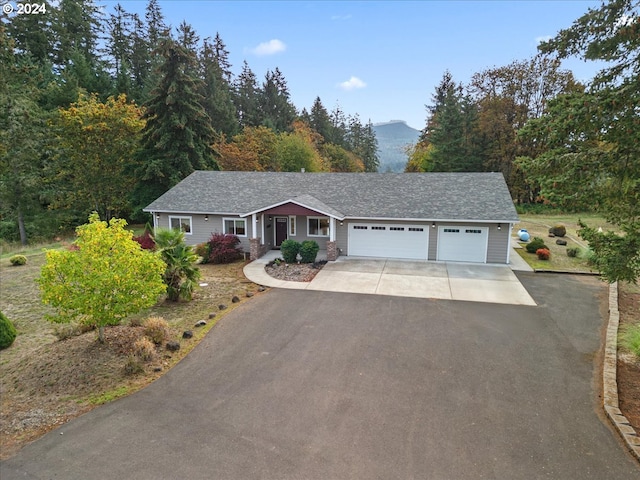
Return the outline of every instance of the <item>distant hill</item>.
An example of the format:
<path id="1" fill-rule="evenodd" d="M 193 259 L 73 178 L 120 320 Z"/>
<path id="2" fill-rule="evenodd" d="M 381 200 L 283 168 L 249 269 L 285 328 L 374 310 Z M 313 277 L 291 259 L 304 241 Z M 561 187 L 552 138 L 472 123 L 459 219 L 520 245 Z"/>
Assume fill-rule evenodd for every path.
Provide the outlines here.
<path id="1" fill-rule="evenodd" d="M 388 122 L 374 124 L 373 127 L 378 143 L 378 154 L 380 161 L 379 172 L 403 172 L 407 161 L 407 157 L 405 153 L 405 149 L 407 145 L 417 143 L 420 133 L 420 131 L 408 126 L 406 122 L 401 120 L 393 120 Z"/>

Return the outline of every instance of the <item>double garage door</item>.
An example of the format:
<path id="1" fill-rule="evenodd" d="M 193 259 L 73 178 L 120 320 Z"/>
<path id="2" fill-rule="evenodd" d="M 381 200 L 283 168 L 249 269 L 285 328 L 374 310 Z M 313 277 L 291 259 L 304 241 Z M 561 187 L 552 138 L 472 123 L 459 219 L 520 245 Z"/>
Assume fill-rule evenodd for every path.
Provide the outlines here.
<path id="1" fill-rule="evenodd" d="M 395 258 L 416 259 L 427 259 L 429 227 L 422 225 L 354 223 L 349 225 L 348 252 L 349 256 L 361 256 Z"/>
<path id="2" fill-rule="evenodd" d="M 347 253 L 351 256 L 361 256 L 424 260 L 428 258 L 429 230 L 428 225 L 368 223 L 349 223 L 348 241 L 349 249 Z M 487 256 L 488 234 L 488 227 L 468 226 L 439 226 L 438 231 L 436 259 L 440 261 L 452 261 L 485 263 Z"/>

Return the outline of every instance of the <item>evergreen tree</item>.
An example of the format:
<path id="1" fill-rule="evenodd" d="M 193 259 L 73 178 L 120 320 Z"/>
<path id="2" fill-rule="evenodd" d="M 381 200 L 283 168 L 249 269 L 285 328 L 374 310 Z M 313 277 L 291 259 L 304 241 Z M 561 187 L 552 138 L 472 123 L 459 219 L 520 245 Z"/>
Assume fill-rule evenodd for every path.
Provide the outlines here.
<path id="1" fill-rule="evenodd" d="M 211 120 L 213 129 L 229 138 L 238 132 L 238 121 L 236 115 L 236 109 L 233 103 L 231 86 L 227 79 L 230 66 L 227 59 L 228 55 L 220 38 L 217 34 L 215 43 L 211 43 L 210 39 L 205 39 L 199 58 L 202 78 L 203 78 L 203 105 Z"/>
<path id="2" fill-rule="evenodd" d="M 37 68 L 29 59 L 15 54 L 13 41 L 7 37 L 5 27 L 0 24 L 0 76 L 3 80 L 3 87 L 0 91 L 0 220 L 0 232 L 5 239 L 15 240 L 17 236 L 24 246 L 28 240 L 28 224 L 42 211 L 39 199 L 44 183 L 41 152 L 45 149 L 46 116 L 37 103 L 38 92 L 33 75 Z"/>
<path id="3" fill-rule="evenodd" d="M 432 98 L 434 103 L 427 107 L 430 114 L 426 126 L 421 135 L 420 142 L 434 146 L 429 157 L 432 163 L 428 169 L 432 171 L 482 171 L 482 159 L 476 156 L 473 138 L 477 108 L 471 99 L 464 96 L 462 86 L 455 83 L 450 73 L 446 71 Z"/>
<path id="4" fill-rule="evenodd" d="M 333 126 L 328 112 L 322 103 L 320 97 L 316 97 L 311 109 L 310 120 L 310 125 L 315 131 L 321 135 L 326 142 L 331 142 L 333 138 L 332 130 Z"/>
<path id="5" fill-rule="evenodd" d="M 290 96 L 286 81 L 281 71 L 277 68 L 273 71 L 268 71 L 260 91 L 259 104 L 262 124 L 273 129 L 277 132 L 282 132 L 289 129 L 296 116 L 296 111 L 295 107 L 290 100 Z"/>
<path id="6" fill-rule="evenodd" d="M 235 104 L 237 113 L 237 117 L 241 128 L 250 127 L 255 127 L 260 126 L 259 95 L 259 89 L 256 76 L 245 61 L 244 61 L 241 73 L 237 78 L 235 84 Z"/>
<path id="7" fill-rule="evenodd" d="M 196 68 L 196 60 L 193 55 L 173 40 L 165 39 L 157 53 L 164 59 L 158 70 L 157 75 L 160 80 L 151 93 L 151 98 L 145 105 L 147 122 L 143 132 L 142 148 L 137 156 L 138 167 L 135 175 L 141 180 L 136 190 L 134 201 L 138 207 L 143 207 L 183 179 L 195 170 L 218 169 L 211 146 L 214 141 L 214 132 L 211 126 L 211 121 L 202 105 L 202 81 L 192 73 Z"/>

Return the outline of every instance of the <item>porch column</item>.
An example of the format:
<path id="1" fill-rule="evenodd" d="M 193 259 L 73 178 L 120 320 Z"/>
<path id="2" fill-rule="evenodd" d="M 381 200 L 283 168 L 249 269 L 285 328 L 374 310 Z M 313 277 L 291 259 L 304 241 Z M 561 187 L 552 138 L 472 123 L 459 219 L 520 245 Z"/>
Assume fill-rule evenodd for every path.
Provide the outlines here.
<path id="1" fill-rule="evenodd" d="M 265 213 L 261 214 L 261 221 L 260 219 L 261 227 L 261 236 L 260 238 L 262 239 L 260 243 L 265 244 L 264 240 L 265 236 L 265 227 L 264 214 Z"/>
<path id="2" fill-rule="evenodd" d="M 257 231 L 257 216 L 254 212 L 254 214 L 252 214 L 252 237 L 254 238 L 258 238 Z"/>
<path id="3" fill-rule="evenodd" d="M 335 233 L 336 225 L 336 220 L 334 217 L 330 217 L 330 227 L 329 231 L 330 235 L 329 241 L 334 242 L 335 242 L 336 238 L 336 231 Z"/>

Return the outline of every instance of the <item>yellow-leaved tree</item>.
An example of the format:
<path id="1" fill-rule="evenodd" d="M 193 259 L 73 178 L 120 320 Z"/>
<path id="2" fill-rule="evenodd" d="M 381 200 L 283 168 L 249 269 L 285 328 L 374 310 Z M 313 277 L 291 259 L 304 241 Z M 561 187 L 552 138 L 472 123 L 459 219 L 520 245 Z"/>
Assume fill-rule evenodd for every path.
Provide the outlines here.
<path id="1" fill-rule="evenodd" d="M 100 342 L 104 342 L 104 327 L 118 324 L 129 315 L 136 313 L 155 304 L 166 289 L 162 276 L 166 266 L 159 254 L 142 249 L 133 238 L 133 233 L 125 229 L 126 220 L 113 218 L 108 223 L 100 220 L 98 214 L 94 212 L 89 217 L 89 223 L 78 227 L 75 247 L 70 250 L 49 250 L 46 254 L 46 261 L 37 280 L 40 287 L 43 303 L 53 306 L 58 313 L 48 316 L 48 320 L 58 323 L 78 322 L 98 328 Z"/>

